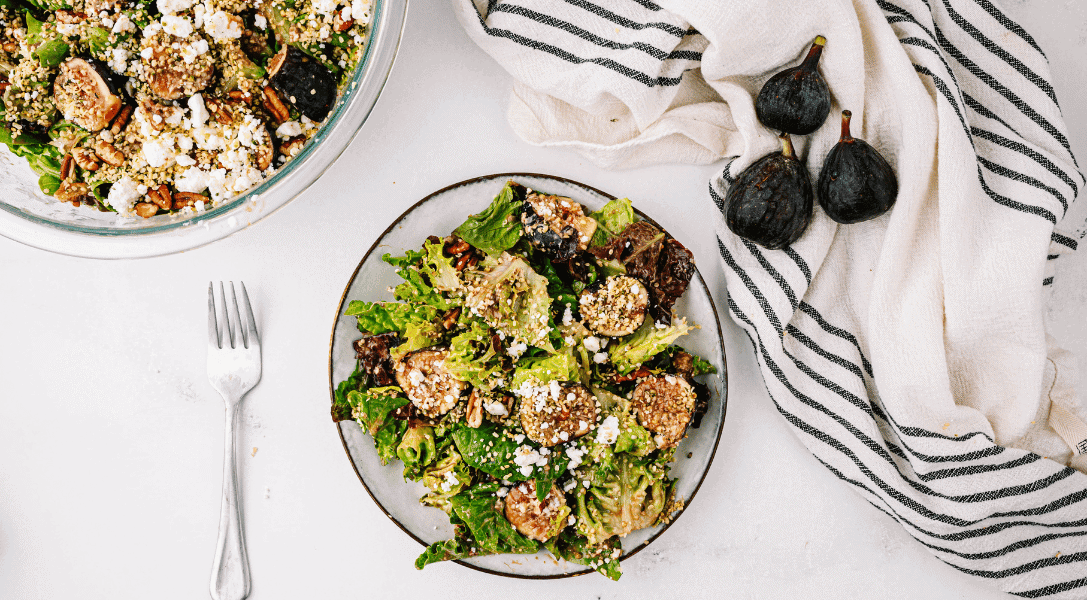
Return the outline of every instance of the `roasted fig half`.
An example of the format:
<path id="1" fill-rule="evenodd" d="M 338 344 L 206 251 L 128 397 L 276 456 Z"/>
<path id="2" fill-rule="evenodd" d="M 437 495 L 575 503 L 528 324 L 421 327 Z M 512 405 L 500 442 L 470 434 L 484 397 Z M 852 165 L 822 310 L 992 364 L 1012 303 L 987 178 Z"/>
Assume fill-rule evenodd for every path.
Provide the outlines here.
<path id="1" fill-rule="evenodd" d="M 204 41 L 198 33 L 193 33 L 182 42 L 177 42 L 178 38 L 166 32 L 159 32 L 149 37 L 145 37 L 141 44 L 140 58 L 148 88 L 154 95 L 163 100 L 176 100 L 201 92 L 212 84 L 216 69 L 213 53 L 199 51 L 207 46 L 199 43 Z"/>
<path id="2" fill-rule="evenodd" d="M 768 128 L 796 135 L 805 135 L 813 132 L 821 126 L 829 114 L 831 101 L 829 88 L 817 69 L 817 64 L 827 39 L 819 35 L 814 41 L 805 59 L 799 66 L 781 71 L 769 79 L 760 91 L 755 103 L 757 118 Z"/>
<path id="3" fill-rule="evenodd" d="M 726 194 L 725 203 L 726 224 L 734 234 L 771 249 L 779 249 L 796 241 L 810 223 L 814 203 L 812 185 L 806 168 L 796 157 L 788 134 L 781 134 L 783 150 L 764 156 L 745 169 L 738 175 Z"/>
<path id="4" fill-rule="evenodd" d="M 577 252 L 586 250 L 597 226 L 597 222 L 585 214 L 583 208 L 579 203 L 564 197 L 529 193 L 522 205 L 521 221 L 524 227 L 524 234 L 531 244 L 551 256 L 557 261 L 566 261 L 574 257 Z"/>
<path id="5" fill-rule="evenodd" d="M 54 82 L 53 93 L 56 106 L 66 119 L 91 132 L 105 129 L 123 106 L 119 90 L 105 66 L 92 59 L 74 57 L 67 60 L 60 65 L 59 73 Z"/>
<path id="6" fill-rule="evenodd" d="M 843 111 L 841 138 L 828 154 L 821 169 L 817 185 L 819 203 L 827 214 L 836 222 L 846 224 L 855 223 L 871 219 L 882 214 L 891 208 L 897 198 L 898 186 L 896 175 L 888 162 L 870 145 L 863 140 L 854 138 L 850 134 L 851 111 Z"/>
<path id="7" fill-rule="evenodd" d="M 337 90 L 336 79 L 329 69 L 303 51 L 291 45 L 285 45 L 269 62 L 270 85 L 286 100 L 300 112 L 313 121 L 322 121 L 327 115 L 336 99 Z"/>
<path id="8" fill-rule="evenodd" d="M 589 329 L 596 333 L 610 337 L 620 337 L 634 333 L 644 322 L 649 303 L 649 292 L 645 285 L 635 278 L 623 275 L 609 276 L 604 280 L 586 288 L 579 296 L 579 311 Z"/>

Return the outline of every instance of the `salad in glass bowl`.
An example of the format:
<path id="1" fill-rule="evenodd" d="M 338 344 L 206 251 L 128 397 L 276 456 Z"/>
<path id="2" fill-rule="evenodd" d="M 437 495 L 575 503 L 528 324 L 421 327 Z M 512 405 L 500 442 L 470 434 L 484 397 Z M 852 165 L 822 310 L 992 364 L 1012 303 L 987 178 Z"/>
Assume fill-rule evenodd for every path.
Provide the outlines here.
<path id="1" fill-rule="evenodd" d="M 381 257 L 403 280 L 392 289 L 396 302 L 351 300 L 343 314 L 355 317 L 362 336 L 353 342 L 357 360 L 353 374 L 335 386 L 332 409 L 334 421 L 354 420 L 371 436 L 379 461 L 390 469 L 402 467 L 404 479 L 426 486 L 420 502 L 448 514 L 454 536 L 429 545 L 416 562 L 418 569 L 435 562 L 498 554 L 536 554 L 542 547 L 560 559 L 588 566 L 615 580 L 620 576 L 621 538 L 632 532 L 668 522 L 682 507 L 668 470 L 690 427 L 698 427 L 711 393 L 699 376 L 715 372 L 713 365 L 682 347 L 682 338 L 698 326 L 672 311 L 695 272 L 692 255 L 683 245 L 649 222 L 636 220 L 629 199 L 613 200 L 592 214 L 572 199 L 538 192 L 510 180 L 484 212 L 472 216 L 444 238 L 433 235 L 402 256 Z"/>

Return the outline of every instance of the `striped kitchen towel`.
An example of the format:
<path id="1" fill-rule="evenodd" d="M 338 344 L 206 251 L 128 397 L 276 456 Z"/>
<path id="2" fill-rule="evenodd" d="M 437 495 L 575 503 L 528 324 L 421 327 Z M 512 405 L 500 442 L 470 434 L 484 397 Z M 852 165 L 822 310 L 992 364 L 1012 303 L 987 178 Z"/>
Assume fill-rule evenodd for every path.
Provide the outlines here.
<path id="1" fill-rule="evenodd" d="M 1087 598 L 1087 411 L 1074 392 L 1076 360 L 1051 345 L 1042 319 L 1057 257 L 1075 249 L 1084 232 L 1083 206 L 1073 203 L 1085 181 L 1073 158 L 1042 51 L 1034 40 L 989 0 L 807 0 L 803 2 L 723 0 L 452 0 L 459 18 L 472 39 L 515 77 L 508 119 L 518 135 L 532 144 L 575 150 L 605 168 L 626 168 L 658 163 L 722 164 L 699 207 L 714 217 L 731 315 L 750 337 L 770 398 L 816 459 L 948 564 L 1012 593 L 1028 597 Z M 853 133 L 879 148 L 897 170 L 901 190 L 893 211 L 867 223 L 839 227 L 817 207 L 811 226 L 793 246 L 772 252 L 732 235 L 721 214 L 727 186 L 739 172 L 779 144 L 754 116 L 753 99 L 769 75 L 797 63 L 814 37 L 828 38 L 820 68 L 834 95 L 832 115 L 819 131 L 793 141 L 814 177 L 839 134 L 839 110 L 853 111 Z"/>

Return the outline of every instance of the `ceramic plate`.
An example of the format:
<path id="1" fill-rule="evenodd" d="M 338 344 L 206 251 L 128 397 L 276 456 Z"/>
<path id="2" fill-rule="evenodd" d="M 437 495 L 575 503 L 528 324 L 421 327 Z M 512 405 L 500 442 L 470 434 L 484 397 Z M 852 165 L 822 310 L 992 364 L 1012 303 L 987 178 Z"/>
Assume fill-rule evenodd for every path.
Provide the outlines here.
<path id="1" fill-rule="evenodd" d="M 330 348 L 330 392 L 355 370 L 356 360 L 352 342 L 360 337 L 355 318 L 342 315 L 350 300 L 394 300 L 390 291 L 400 280 L 393 268 L 380 260 L 384 252 L 402 256 L 406 249 L 417 249 L 428 235 L 446 236 L 470 215 L 484 210 L 509 179 L 546 193 L 569 197 L 595 211 L 615 197 L 579 183 L 561 178 L 536 174 L 506 173 L 471 179 L 435 192 L 412 206 L 379 237 L 352 274 L 337 310 Z M 670 475 L 677 480 L 676 499 L 689 506 L 705 476 L 717 448 L 726 408 L 725 355 L 719 321 L 708 288 L 697 271 L 687 291 L 675 306 L 675 312 L 702 326 L 678 341 L 681 345 L 712 362 L 719 372 L 703 379 L 712 392 L 708 410 L 698 429 L 690 428 L 688 437 L 680 444 Z M 420 505 L 418 499 L 428 491 L 422 484 L 404 481 L 400 461 L 381 466 L 372 440 L 353 420 L 338 423 L 339 436 L 361 482 L 382 511 L 406 533 L 424 545 L 452 537 L 452 528 L 444 511 Z M 586 566 L 556 560 L 543 550 L 537 556 L 507 555 L 476 557 L 456 562 L 474 569 L 498 575 L 527 578 L 557 578 L 591 572 Z M 623 558 L 633 555 L 663 533 L 667 524 L 632 532 L 622 540 Z M 637 210 L 638 198 L 632 198 L 638 218 L 657 224 Z M 414 561 L 415 555 L 402 557 L 404 561 Z"/>

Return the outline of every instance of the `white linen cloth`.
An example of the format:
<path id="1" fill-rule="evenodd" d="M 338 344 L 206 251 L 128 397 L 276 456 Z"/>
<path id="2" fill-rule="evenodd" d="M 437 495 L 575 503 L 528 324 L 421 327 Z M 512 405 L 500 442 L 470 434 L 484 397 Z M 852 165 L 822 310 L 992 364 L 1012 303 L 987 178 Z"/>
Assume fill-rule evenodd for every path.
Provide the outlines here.
<path id="1" fill-rule="evenodd" d="M 1074 250 L 1084 234 L 1074 201 L 1084 181 L 1070 150 L 1043 54 L 1033 39 L 988 0 L 812 0 L 801 2 L 720 0 L 452 0 L 468 35 L 515 77 L 508 119 L 518 135 L 532 144 L 575 150 L 607 169 L 669 162 L 722 163 L 705 199 L 689 199 L 715 220 L 731 315 L 751 338 L 767 389 L 779 411 L 818 460 L 947 563 L 1009 592 L 1029 597 L 1087 598 L 1087 474 L 1087 459 L 1087 411 L 1074 393 L 1075 360 L 1049 345 L 1042 317 L 1057 257 Z M 817 34 L 828 39 L 819 67 L 834 96 L 832 113 L 820 131 L 793 140 L 814 178 L 839 134 L 840 110 L 852 110 L 852 133 L 877 147 L 896 169 L 901 189 L 893 211 L 866 223 L 839 227 L 817 207 L 811 226 L 792 247 L 770 252 L 730 233 L 720 212 L 729 181 L 746 166 L 780 146 L 774 134 L 757 123 L 752 100 L 770 74 L 797 64 Z"/>

